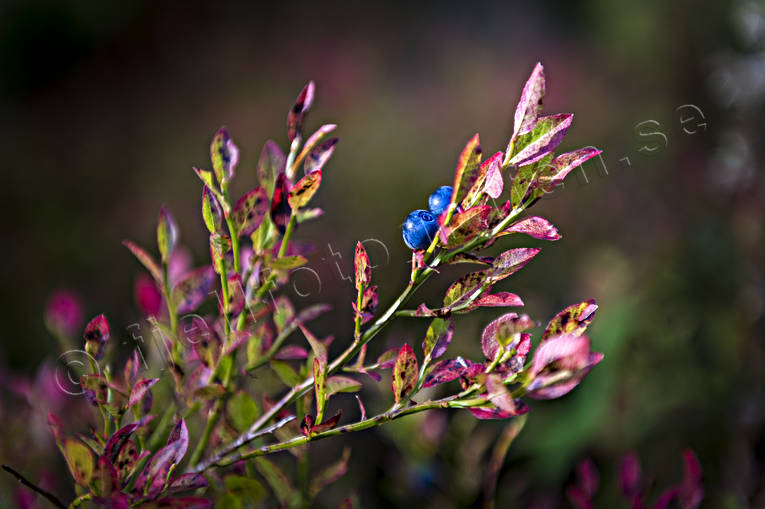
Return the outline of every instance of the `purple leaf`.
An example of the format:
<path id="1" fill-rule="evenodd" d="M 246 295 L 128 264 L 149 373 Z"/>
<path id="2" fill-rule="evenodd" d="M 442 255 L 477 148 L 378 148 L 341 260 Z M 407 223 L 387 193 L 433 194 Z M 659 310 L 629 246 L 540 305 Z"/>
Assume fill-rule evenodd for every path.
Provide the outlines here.
<path id="1" fill-rule="evenodd" d="M 501 180 L 501 163 L 504 153 L 498 151 L 490 158 L 480 164 L 474 182 L 465 196 L 459 204 L 463 209 L 467 209 L 478 203 L 481 198 L 484 198 L 487 193 L 487 185 L 490 187 L 492 192 L 496 190 L 497 182 L 493 180 L 489 183 L 488 178 L 490 177 L 489 172 L 492 172 L 491 178 L 496 180 L 496 169 L 499 168 L 500 172 L 499 176 Z M 500 181 L 499 185 L 501 190 L 502 183 Z"/>
<path id="2" fill-rule="evenodd" d="M 521 298 L 515 294 L 507 292 L 499 292 L 494 294 L 482 294 L 475 302 L 475 304 L 480 307 L 512 307 L 525 306 Z"/>
<path id="3" fill-rule="evenodd" d="M 447 318 L 434 318 L 427 331 L 425 339 L 423 340 L 422 347 L 425 357 L 429 357 L 434 360 L 440 358 L 446 351 L 452 339 L 454 330 L 454 324 L 452 316 Z"/>
<path id="4" fill-rule="evenodd" d="M 278 145 L 273 140 L 267 140 L 260 154 L 257 166 L 257 172 L 259 183 L 266 190 L 268 197 L 273 194 L 275 182 L 277 177 L 280 173 L 284 173 L 286 161 L 286 156 Z"/>
<path id="5" fill-rule="evenodd" d="M 457 360 L 441 360 L 431 366 L 425 376 L 425 380 L 423 386 L 425 388 L 434 386 L 454 380 L 461 376 L 465 369 L 465 365 Z"/>
<path id="6" fill-rule="evenodd" d="M 396 360 L 399 353 L 399 348 L 392 348 L 387 350 L 380 355 L 377 360 L 377 369 L 390 369 L 396 364 Z"/>
<path id="7" fill-rule="evenodd" d="M 282 360 L 296 360 L 307 359 L 308 353 L 305 349 L 296 345 L 287 345 L 279 350 L 274 356 L 275 359 Z"/>
<path id="8" fill-rule="evenodd" d="M 203 266 L 189 271 L 184 274 L 172 288 L 171 297 L 176 306 L 176 313 L 181 314 L 190 313 L 198 308 L 210 294 L 216 279 L 214 269 L 210 266 Z"/>
<path id="9" fill-rule="evenodd" d="M 303 309 L 297 314 L 296 320 L 301 323 L 306 323 L 322 315 L 328 311 L 331 310 L 331 306 L 327 304 L 317 304 L 310 306 Z"/>
<path id="10" fill-rule="evenodd" d="M 314 150 L 325 135 L 333 131 L 337 126 L 334 124 L 327 124 L 322 126 L 307 139 L 300 153 L 295 160 L 290 171 L 294 175 L 297 168 L 302 161 Z"/>
<path id="11" fill-rule="evenodd" d="M 587 458 L 579 463 L 576 468 L 577 474 L 577 482 L 583 494 L 585 494 L 590 499 L 597 493 L 599 485 L 599 474 L 595 465 L 591 459 Z"/>
<path id="12" fill-rule="evenodd" d="M 509 159 L 508 163 L 516 166 L 527 165 L 541 159 L 552 152 L 561 142 L 573 120 L 573 114 L 558 114 L 548 116 L 540 117 L 532 130 L 528 133 L 517 139 L 514 149 L 520 149 Z"/>
<path id="13" fill-rule="evenodd" d="M 302 128 L 305 116 L 307 112 L 310 108 L 313 102 L 315 90 L 315 84 L 311 80 L 302 90 L 298 96 L 294 105 L 288 114 L 287 124 L 288 134 L 288 138 L 291 143 L 296 137 L 302 133 Z"/>
<path id="14" fill-rule="evenodd" d="M 404 344 L 399 352 L 393 369 L 392 386 L 395 401 L 398 405 L 411 394 L 416 385 L 418 373 L 418 362 L 411 348 L 408 344 Z"/>
<path id="15" fill-rule="evenodd" d="M 361 299 L 361 310 L 357 309 L 357 302 L 352 302 L 352 307 L 355 313 L 361 315 L 362 324 L 366 323 L 374 317 L 374 312 L 376 311 L 379 301 L 377 290 L 377 284 L 364 289 Z"/>
<path id="16" fill-rule="evenodd" d="M 510 392 L 504 385 L 500 376 L 496 374 L 491 374 L 486 377 L 487 398 L 497 407 L 510 414 L 516 414 L 516 404 Z"/>
<path id="17" fill-rule="evenodd" d="M 438 229 L 441 242 L 448 248 L 458 247 L 464 244 L 486 229 L 488 216 L 492 208 L 485 205 L 478 205 L 460 213 L 454 214 L 448 226 L 442 226 Z"/>
<path id="18" fill-rule="evenodd" d="M 643 490 L 643 485 L 642 472 L 639 459 L 636 453 L 631 452 L 622 459 L 620 467 L 620 480 L 622 492 L 628 499 L 633 500 L 641 494 Z"/>
<path id="19" fill-rule="evenodd" d="M 194 473 L 187 473 L 181 475 L 173 480 L 168 488 L 168 493 L 175 493 L 203 488 L 207 487 L 209 483 L 203 475 Z"/>
<path id="20" fill-rule="evenodd" d="M 501 162 L 504 154 L 502 152 L 498 152 L 483 164 L 488 163 L 483 191 L 493 199 L 497 199 L 502 193 L 504 185 L 501 169 Z"/>
<path id="21" fill-rule="evenodd" d="M 354 395 L 356 399 L 359 406 L 360 412 L 360 416 L 359 420 L 362 421 L 366 420 L 366 411 L 364 406 L 359 396 L 358 395 Z"/>
<path id="22" fill-rule="evenodd" d="M 533 128 L 542 109 L 542 102 L 545 91 L 545 79 L 543 67 L 541 63 L 537 63 L 534 68 L 522 91 L 521 96 L 514 115 L 514 131 L 511 139 L 511 143 L 520 135 L 525 134 Z"/>
<path id="23" fill-rule="evenodd" d="M 210 155 L 214 173 L 218 182 L 222 185 L 233 178 L 235 169 L 238 163 L 239 154 L 238 149 L 231 139 L 226 127 L 221 127 L 216 133 L 211 143 L 210 150 Z"/>
<path id="24" fill-rule="evenodd" d="M 87 324 L 84 332 L 85 348 L 86 352 L 96 360 L 100 360 L 103 356 L 105 346 L 108 341 L 110 336 L 109 325 L 104 315 L 100 314 L 94 318 Z"/>
<path id="25" fill-rule="evenodd" d="M 542 191 L 548 193 L 561 184 L 567 175 L 573 170 L 591 158 L 601 154 L 601 150 L 592 147 L 588 147 L 571 152 L 559 155 L 549 164 L 543 166 L 537 177 L 537 187 Z"/>
<path id="26" fill-rule="evenodd" d="M 516 233 L 520 233 L 525 234 L 537 239 L 553 241 L 561 239 L 561 237 L 556 228 L 550 222 L 543 218 L 538 216 L 531 216 L 515 223 L 501 234 Z"/>
<path id="27" fill-rule="evenodd" d="M 169 435 L 167 442 L 168 445 L 173 444 L 177 444 L 178 448 L 172 462 L 178 463 L 182 460 L 187 450 L 189 442 L 189 437 L 187 428 L 184 420 L 182 417 L 176 424 Z"/>
<path id="28" fill-rule="evenodd" d="M 565 334 L 547 339 L 535 351 L 529 375 L 532 380 L 528 387 L 528 396 L 537 399 L 555 399 L 569 392 L 580 383 L 589 370 L 603 358 L 603 354 L 590 351 L 590 340 L 585 336 L 577 336 Z"/>
<path id="29" fill-rule="evenodd" d="M 265 188 L 258 186 L 241 197 L 234 206 L 231 216 L 236 235 L 241 236 L 250 236 L 260 225 L 263 219 L 269 212 L 269 208 L 268 196 Z"/>
<path id="30" fill-rule="evenodd" d="M 542 336 L 542 342 L 550 337 L 563 334 L 580 335 L 584 333 L 588 326 L 594 318 L 594 314 L 598 307 L 593 298 L 588 300 L 569 306 L 557 314 L 550 321 L 546 327 Z"/>
<path id="31" fill-rule="evenodd" d="M 521 339 L 519 333 L 535 326 L 535 323 L 526 315 L 519 315 L 515 313 L 508 313 L 503 315 L 491 322 L 483 329 L 481 342 L 482 346 L 482 351 L 488 360 L 493 360 L 497 354 L 500 343 L 506 343 L 505 349 L 510 350 L 517 348 Z M 518 334 L 518 337 L 508 343 L 504 342 L 504 337 L 509 337 Z"/>
<path id="32" fill-rule="evenodd" d="M 331 138 L 312 149 L 305 158 L 304 169 L 306 176 L 321 171 L 332 155 L 339 138 Z"/>
<path id="33" fill-rule="evenodd" d="M 157 378 L 153 379 L 143 379 L 138 381 L 133 387 L 129 395 L 128 408 L 131 408 L 140 402 L 146 394 L 149 389 L 160 380 Z"/>
<path id="34" fill-rule="evenodd" d="M 149 272 L 158 283 L 162 283 L 162 274 L 158 264 L 149 253 L 129 240 L 123 240 L 123 245 L 128 248 L 131 252 Z"/>
<path id="35" fill-rule="evenodd" d="M 506 251 L 496 258 L 492 264 L 491 268 L 487 270 L 488 276 L 488 280 L 493 284 L 513 274 L 522 268 L 535 256 L 541 251 L 537 248 L 518 248 Z"/>
<path id="36" fill-rule="evenodd" d="M 704 495 L 704 491 L 701 478 L 702 474 L 701 466 L 698 459 L 692 450 L 686 449 L 683 454 L 684 464 L 684 475 L 682 483 L 680 487 L 680 504 L 683 509 L 695 509 L 700 505 Z"/>
<path id="37" fill-rule="evenodd" d="M 521 400 L 516 400 L 515 403 L 516 408 L 514 412 L 509 412 L 505 410 L 498 408 L 493 405 L 489 405 L 480 407 L 472 407 L 468 409 L 476 418 L 483 420 L 491 420 L 506 419 L 527 413 L 529 410 L 528 406 Z"/>
<path id="38" fill-rule="evenodd" d="M 136 421 L 124 426 L 114 433 L 107 441 L 104 447 L 104 455 L 113 462 L 117 462 L 117 456 L 120 452 L 132 433 L 137 429 L 145 425 L 153 419 L 153 416 L 146 416 Z"/>
<path id="39" fill-rule="evenodd" d="M 98 460 L 92 481 L 91 482 L 96 486 L 95 493 L 102 496 L 109 496 L 120 489 L 117 471 L 111 461 L 102 455 Z"/>

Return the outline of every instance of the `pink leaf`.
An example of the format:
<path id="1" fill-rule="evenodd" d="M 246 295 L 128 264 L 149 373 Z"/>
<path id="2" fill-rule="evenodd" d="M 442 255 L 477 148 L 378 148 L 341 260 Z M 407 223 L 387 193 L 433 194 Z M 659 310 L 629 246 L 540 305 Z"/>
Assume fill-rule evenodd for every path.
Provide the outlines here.
<path id="1" fill-rule="evenodd" d="M 556 228 L 550 222 L 543 218 L 538 216 L 531 216 L 515 223 L 502 233 L 520 233 L 525 234 L 537 239 L 553 241 L 560 239 L 561 237 Z"/>

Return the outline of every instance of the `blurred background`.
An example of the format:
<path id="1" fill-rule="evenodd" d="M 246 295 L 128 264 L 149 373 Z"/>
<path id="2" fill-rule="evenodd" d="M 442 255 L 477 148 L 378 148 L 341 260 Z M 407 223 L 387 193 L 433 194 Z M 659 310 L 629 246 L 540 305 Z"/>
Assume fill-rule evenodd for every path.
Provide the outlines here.
<path id="1" fill-rule="evenodd" d="M 352 255 L 356 240 L 379 239 L 369 246 L 383 307 L 399 293 L 408 276 L 409 253 L 400 238 L 400 226 L 408 211 L 424 207 L 432 189 L 451 182 L 456 159 L 465 142 L 478 131 L 486 154 L 505 149 L 521 87 L 537 60 L 546 65 L 546 113 L 576 113 L 562 150 L 594 145 L 604 150 L 602 159 L 569 176 L 564 189 L 533 209 L 554 223 L 564 236 L 557 244 L 516 238 L 501 245 L 538 245 L 545 249 L 524 270 L 496 287 L 521 295 L 531 317 L 544 323 L 566 305 L 595 297 L 600 307 L 590 330 L 593 344 L 606 358 L 576 390 L 558 401 L 533 403 L 526 428 L 511 448 L 497 484 L 497 507 L 571 507 L 565 493 L 580 459 L 591 458 L 601 474 L 596 507 L 621 507 L 618 471 L 622 456 L 635 451 L 656 493 L 682 478 L 682 450 L 692 448 L 702 464 L 706 507 L 765 507 L 765 274 L 763 144 L 765 85 L 765 1 L 625 1 L 366 4 L 362 3 L 128 2 L 5 0 L 0 4 L 0 122 L 3 313 L 0 372 L 2 378 L 0 458 L 63 494 L 69 479 L 44 422 L 49 409 L 70 413 L 75 424 L 82 400 L 50 388 L 60 346 L 43 321 L 46 299 L 58 289 L 82 296 L 82 321 L 104 311 L 112 324 L 113 336 L 130 347 L 131 325 L 142 321 L 132 292 L 140 267 L 120 242 L 127 238 L 154 247 L 156 214 L 163 203 L 173 210 L 194 263 L 202 264 L 209 254 L 199 208 L 201 186 L 191 166 L 209 166 L 209 142 L 219 126 L 226 124 L 241 152 L 234 195 L 256 185 L 255 166 L 263 143 L 270 137 L 286 150 L 285 114 L 308 79 L 316 81 L 317 95 L 307 129 L 337 122 L 340 140 L 315 201 L 327 213 L 298 231 L 297 239 L 315 244 L 309 265 L 321 276 L 321 288 L 309 279 L 301 282 L 305 299 L 293 294 L 294 303 L 333 302 L 334 311 L 316 323 L 316 334 L 351 335 Z M 461 507 L 481 504 L 486 463 L 504 423 L 477 421 L 467 413 L 436 413 L 408 418 L 386 427 L 316 444 L 313 466 L 339 458 L 344 443 L 352 447 L 350 475 L 323 493 L 322 503 L 332 508 L 354 491 L 362 507 Z M 478 359 L 481 328 L 501 312 L 489 309 L 458 319 L 452 351 Z M 381 334 L 370 352 L 421 340 L 427 324 L 402 318 Z M 458 271 L 449 269 L 419 299 L 433 303 Z M 0 478 L 0 504 L 14 505 L 13 481 Z M 386 381 L 365 388 L 371 398 L 388 392 Z"/>

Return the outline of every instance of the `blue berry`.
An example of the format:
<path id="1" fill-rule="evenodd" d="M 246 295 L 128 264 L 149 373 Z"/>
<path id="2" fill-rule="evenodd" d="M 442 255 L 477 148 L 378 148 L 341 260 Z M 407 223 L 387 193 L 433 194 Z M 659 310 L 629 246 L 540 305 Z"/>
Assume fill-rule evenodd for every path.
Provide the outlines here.
<path id="1" fill-rule="evenodd" d="M 441 186 L 431 194 L 428 200 L 429 209 L 434 215 L 439 216 L 446 210 L 451 200 L 453 189 L 451 186 Z"/>
<path id="2" fill-rule="evenodd" d="M 402 226 L 402 234 L 404 241 L 409 248 L 415 250 L 426 249 L 435 237 L 438 230 L 438 225 L 437 216 L 426 210 L 417 210 L 410 213 Z"/>

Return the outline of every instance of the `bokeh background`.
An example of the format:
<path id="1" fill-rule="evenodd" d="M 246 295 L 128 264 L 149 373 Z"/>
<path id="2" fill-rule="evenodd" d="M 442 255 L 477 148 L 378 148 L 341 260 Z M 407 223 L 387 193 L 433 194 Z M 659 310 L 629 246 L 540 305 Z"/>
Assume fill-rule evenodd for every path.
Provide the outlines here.
<path id="1" fill-rule="evenodd" d="M 129 324 L 141 322 L 132 289 L 140 268 L 120 242 L 126 237 L 152 247 L 157 210 L 166 203 L 181 224 L 182 239 L 198 265 L 209 253 L 199 210 L 200 183 L 190 167 L 208 165 L 208 143 L 218 127 L 226 124 L 241 152 L 235 195 L 255 186 L 255 165 L 263 143 L 270 137 L 286 149 L 285 113 L 309 78 L 317 83 L 317 98 L 307 124 L 337 123 L 340 140 L 316 200 L 326 215 L 298 231 L 297 237 L 316 245 L 309 262 L 323 282 L 297 303 L 332 302 L 336 309 L 315 326 L 317 333 L 350 336 L 352 250 L 357 240 L 379 239 L 388 249 L 369 247 L 384 306 L 407 281 L 409 254 L 400 238 L 400 224 L 409 211 L 423 206 L 434 187 L 450 183 L 457 155 L 468 138 L 479 131 L 485 153 L 503 149 L 512 128 L 512 114 L 525 78 L 539 59 L 545 64 L 548 81 L 545 111 L 577 114 L 562 149 L 593 145 L 604 150 L 603 159 L 570 176 L 564 190 L 534 207 L 564 233 L 524 270 L 500 286 L 523 296 L 530 316 L 544 323 L 563 306 L 592 297 L 601 305 L 591 329 L 593 343 L 606 357 L 577 390 L 560 400 L 533 405 L 527 426 L 511 449 L 499 478 L 498 507 L 570 507 L 564 492 L 579 460 L 591 457 L 601 474 L 597 507 L 621 507 L 617 472 L 623 455 L 634 450 L 657 490 L 682 478 L 682 450 L 694 449 L 704 469 L 705 507 L 765 507 L 765 333 L 763 123 L 765 91 L 765 1 L 728 1 L 434 2 L 371 5 L 365 2 L 126 2 L 6 0 L 0 4 L 0 122 L 3 314 L 0 458 L 64 494 L 68 477 L 44 422 L 48 409 L 68 409 L 76 423 L 80 400 L 48 389 L 60 347 L 42 321 L 47 296 L 62 287 L 82 295 L 86 317 L 105 312 L 119 341 L 130 342 Z M 329 508 L 354 491 L 363 507 L 480 505 L 487 459 L 503 423 L 481 422 L 460 413 L 433 413 L 339 440 L 317 443 L 313 465 L 338 458 L 344 443 L 353 447 L 350 474 L 321 497 Z M 454 352 L 477 357 L 481 327 L 500 313 L 489 309 L 458 319 Z M 376 340 L 373 354 L 406 341 L 418 343 L 426 325 L 413 320 L 397 322 Z M 14 482 L 0 478 L 0 504 L 14 505 Z M 447 270 L 422 299 L 436 299 L 455 272 Z M 364 389 L 372 399 L 388 391 L 384 383 Z M 538 241 L 514 239 L 503 244 L 542 245 Z"/>

